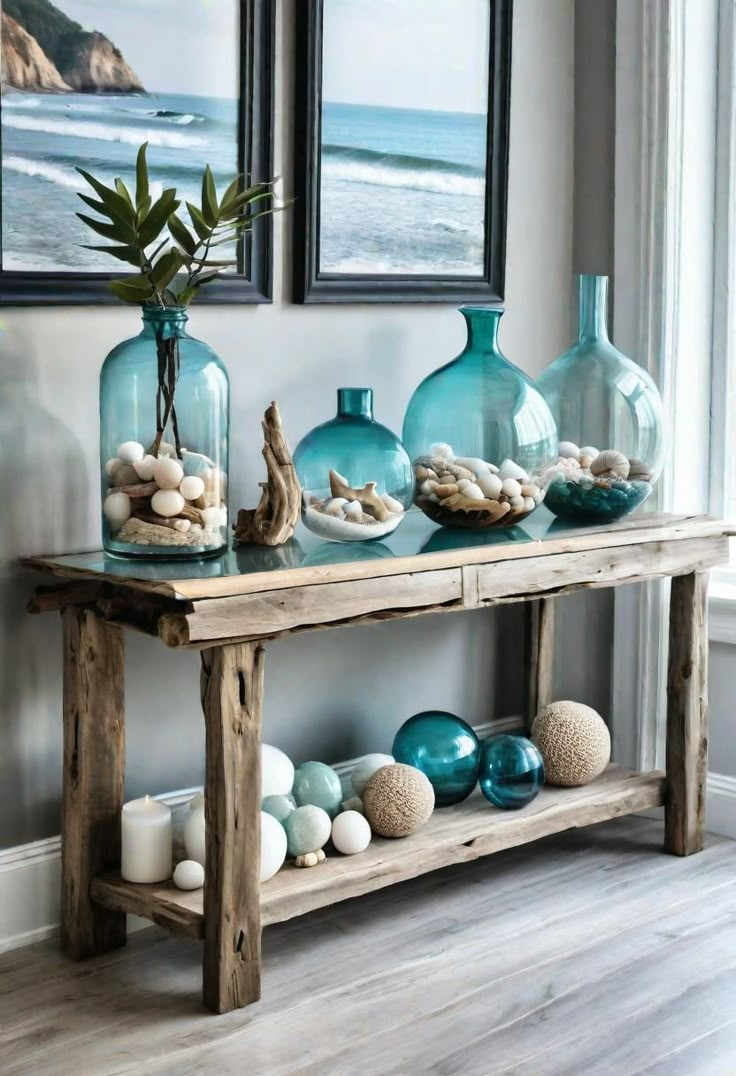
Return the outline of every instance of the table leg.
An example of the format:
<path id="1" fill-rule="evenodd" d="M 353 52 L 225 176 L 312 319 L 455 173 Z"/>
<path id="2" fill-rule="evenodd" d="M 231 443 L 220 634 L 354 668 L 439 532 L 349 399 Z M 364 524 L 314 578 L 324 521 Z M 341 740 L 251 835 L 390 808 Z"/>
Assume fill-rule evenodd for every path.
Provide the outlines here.
<path id="1" fill-rule="evenodd" d="M 206 1007 L 220 1013 L 252 1003 L 260 998 L 261 931 L 260 920 L 260 872 L 261 736 L 263 681 L 263 647 L 255 642 L 217 646 L 202 652 L 202 698 L 206 730 L 205 810 L 207 823 L 204 910 L 203 999 Z"/>
<path id="2" fill-rule="evenodd" d="M 525 703 L 526 730 L 530 731 L 533 720 L 540 709 L 553 700 L 554 634 L 554 598 L 542 598 L 525 603 L 526 696 Z"/>
<path id="3" fill-rule="evenodd" d="M 92 902 L 89 895 L 91 877 L 120 861 L 120 813 L 122 809 L 125 755 L 124 718 L 124 645 L 122 629 L 108 625 L 92 611 L 67 606 L 63 612 L 64 668 L 63 674 L 64 722 L 64 757 L 62 839 L 62 949 L 72 959 L 81 959 L 121 947 L 126 941 L 126 914 L 110 911 Z"/>
<path id="4" fill-rule="evenodd" d="M 704 838 L 705 804 L 705 788 L 707 769 L 707 594 L 708 572 L 695 572 L 673 578 L 670 603 L 669 655 L 668 667 L 666 763 L 668 787 L 665 815 L 665 850 L 678 855 L 687 855 L 702 850 Z"/>

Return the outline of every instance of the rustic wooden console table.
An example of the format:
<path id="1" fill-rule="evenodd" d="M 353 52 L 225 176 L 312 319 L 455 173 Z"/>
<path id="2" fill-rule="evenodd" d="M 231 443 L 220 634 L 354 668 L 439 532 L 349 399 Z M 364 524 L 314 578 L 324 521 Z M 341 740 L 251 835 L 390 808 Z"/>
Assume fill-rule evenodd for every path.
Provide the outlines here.
<path id="1" fill-rule="evenodd" d="M 68 955 L 79 960 L 125 944 L 127 912 L 142 915 L 180 935 L 204 940 L 203 993 L 205 1006 L 221 1013 L 259 998 L 261 927 L 450 864 L 472 859 L 562 830 L 665 805 L 665 850 L 683 856 L 702 848 L 706 765 L 706 588 L 709 568 L 727 560 L 729 527 L 710 518 L 640 515 L 603 528 L 565 529 L 541 509 L 521 528 L 480 534 L 440 530 L 413 512 L 387 543 L 355 546 L 321 543 L 305 532 L 279 550 L 247 547 L 198 564 L 131 562 L 96 553 L 27 559 L 24 564 L 59 578 L 58 586 L 38 588 L 30 611 L 62 610 L 64 669 L 64 740 L 62 944 Z M 438 810 L 420 833 L 399 841 L 375 839 L 366 853 L 352 857 L 331 856 L 318 868 L 303 871 L 288 865 L 261 889 L 259 881 L 260 829 L 260 756 L 264 642 L 292 633 L 515 602 L 527 602 L 528 712 L 550 698 L 553 636 L 553 598 L 578 589 L 638 582 L 660 576 L 673 576 L 670 619 L 666 772 L 633 773 L 612 765 L 600 779 L 581 789 L 545 789 L 530 806 L 514 813 L 494 809 L 477 793 L 458 807 Z M 204 891 L 180 892 L 172 884 L 142 885 L 123 882 L 116 870 L 124 772 L 124 628 L 154 635 L 170 646 L 200 649 L 202 662 L 201 693 L 206 725 L 207 858 Z"/>

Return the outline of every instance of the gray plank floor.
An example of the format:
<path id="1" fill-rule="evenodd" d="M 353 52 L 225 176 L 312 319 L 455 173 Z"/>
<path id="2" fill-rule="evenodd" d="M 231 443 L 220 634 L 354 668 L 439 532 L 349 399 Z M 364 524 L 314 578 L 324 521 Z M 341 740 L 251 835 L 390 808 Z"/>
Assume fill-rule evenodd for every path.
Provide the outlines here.
<path id="1" fill-rule="evenodd" d="M 127 949 L 81 964 L 68 963 L 50 942 L 0 957 L 0 1072 L 5 1076 L 271 1076 L 296 1073 L 314 1076 L 421 1076 L 635 1076 L 733 1076 L 736 1072 L 736 843 L 710 837 L 705 852 L 685 860 L 666 856 L 661 851 L 661 823 L 625 818 L 433 874 L 269 929 L 264 933 L 264 1000 L 256 1006 L 220 1017 L 205 1015 L 199 1004 L 199 947 L 151 929 L 132 936 Z"/>

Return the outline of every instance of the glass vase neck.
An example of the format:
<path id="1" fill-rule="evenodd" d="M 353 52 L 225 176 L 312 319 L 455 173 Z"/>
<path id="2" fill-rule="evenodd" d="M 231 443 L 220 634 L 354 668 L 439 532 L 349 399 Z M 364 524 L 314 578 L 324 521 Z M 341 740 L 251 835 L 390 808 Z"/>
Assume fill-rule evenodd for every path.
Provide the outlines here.
<path id="1" fill-rule="evenodd" d="M 607 316 L 608 276 L 581 275 L 579 279 L 579 339 L 587 341 L 600 340 L 608 341 Z"/>
<path id="2" fill-rule="evenodd" d="M 143 332 L 150 335 L 155 335 L 163 333 L 163 335 L 179 335 L 183 333 L 188 319 L 186 306 L 169 306 L 163 307 L 153 304 L 142 306 L 142 318 L 144 326 Z"/>
<path id="3" fill-rule="evenodd" d="M 470 350 L 491 353 L 498 353 L 498 329 L 503 310 L 482 307 L 462 306 L 459 311 L 465 319 L 468 336 L 466 351 Z"/>
<path id="4" fill-rule="evenodd" d="M 337 390 L 337 412 L 339 417 L 348 418 L 360 417 L 373 420 L 373 390 L 368 388 L 344 387 Z"/>

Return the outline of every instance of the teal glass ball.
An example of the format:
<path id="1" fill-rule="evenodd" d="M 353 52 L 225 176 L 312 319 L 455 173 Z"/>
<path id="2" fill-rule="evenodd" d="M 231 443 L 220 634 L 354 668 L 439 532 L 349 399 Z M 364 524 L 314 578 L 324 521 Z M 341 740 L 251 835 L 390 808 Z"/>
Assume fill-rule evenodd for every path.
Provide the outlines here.
<path id="1" fill-rule="evenodd" d="M 283 825 L 288 817 L 296 808 L 296 803 L 292 795 L 271 794 L 265 797 L 262 802 L 261 809 L 275 818 Z"/>
<path id="2" fill-rule="evenodd" d="M 536 746 L 527 737 L 510 735 L 497 735 L 487 739 L 481 744 L 479 778 L 480 788 L 486 799 L 495 806 L 506 809 L 518 809 L 530 803 L 538 794 L 544 783 L 544 767 L 542 757 Z"/>
<path id="3" fill-rule="evenodd" d="M 452 806 L 467 798 L 473 790 L 478 778 L 480 755 L 480 741 L 471 726 L 459 717 L 445 711 L 426 711 L 414 715 L 401 726 L 394 739 L 392 753 L 397 763 L 404 763 L 422 771 L 428 778 L 434 789 L 436 807 Z"/>
<path id="4" fill-rule="evenodd" d="M 288 816 L 284 824 L 287 838 L 287 853 L 291 858 L 321 849 L 330 837 L 332 825 L 329 815 L 321 808 L 313 805 L 305 805 L 297 808 Z"/>
<path id="5" fill-rule="evenodd" d="M 308 761 L 296 768 L 292 793 L 298 806 L 312 805 L 322 808 L 332 819 L 339 813 L 343 796 L 341 781 L 338 775 L 331 767 L 317 761 Z"/>

